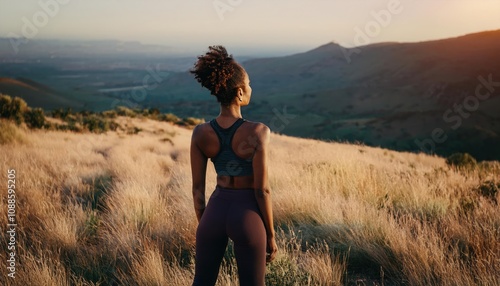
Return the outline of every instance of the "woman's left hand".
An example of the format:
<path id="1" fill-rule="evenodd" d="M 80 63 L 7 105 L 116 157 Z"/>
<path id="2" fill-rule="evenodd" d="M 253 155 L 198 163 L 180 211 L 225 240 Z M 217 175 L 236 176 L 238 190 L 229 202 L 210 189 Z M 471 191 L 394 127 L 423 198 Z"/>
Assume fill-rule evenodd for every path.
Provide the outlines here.
<path id="1" fill-rule="evenodd" d="M 267 250 L 266 261 L 269 262 L 273 261 L 275 259 L 277 252 L 278 248 L 274 237 L 267 239 Z"/>

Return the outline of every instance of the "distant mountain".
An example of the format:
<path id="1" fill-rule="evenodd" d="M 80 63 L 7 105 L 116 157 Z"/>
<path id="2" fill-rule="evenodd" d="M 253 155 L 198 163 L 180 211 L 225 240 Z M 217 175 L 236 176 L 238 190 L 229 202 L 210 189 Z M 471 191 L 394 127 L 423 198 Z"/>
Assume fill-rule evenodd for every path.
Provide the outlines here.
<path id="1" fill-rule="evenodd" d="M 82 58 L 91 57 L 112 57 L 135 56 L 147 57 L 148 56 L 182 56 L 187 54 L 182 50 L 167 46 L 157 45 L 148 45 L 135 41 L 101 40 L 90 41 L 80 40 L 35 39 L 32 40 L 23 38 L 0 38 L 0 59 L 13 58 L 26 58 L 55 57 L 61 57 L 65 58 L 76 57 Z"/>
<path id="2" fill-rule="evenodd" d="M 253 90 L 252 103 L 243 109 L 244 116 L 250 120 L 262 121 L 270 126 L 273 131 L 289 135 L 327 140 L 358 141 L 366 144 L 407 151 L 424 151 L 445 155 L 455 152 L 468 152 L 480 159 L 500 159 L 500 52 L 500 30 L 471 34 L 454 38 L 413 43 L 381 43 L 352 48 L 345 48 L 335 43 L 329 43 L 307 52 L 281 57 L 250 59 L 242 63 L 250 75 Z M 173 112 L 183 117 L 190 116 L 212 118 L 218 114 L 219 106 L 209 92 L 201 87 L 188 72 L 170 73 L 171 62 L 162 62 L 163 57 L 125 56 L 119 52 L 108 57 L 92 55 L 105 53 L 98 48 L 70 47 L 75 54 L 69 59 L 58 56 L 68 52 L 62 48 L 54 58 L 32 59 L 0 58 L 0 76 L 12 78 L 28 78 L 58 91 L 51 94 L 66 98 L 72 104 L 83 103 L 84 109 L 105 110 L 119 104 L 144 107 L 155 107 L 164 112 Z M 183 71 L 197 61 L 195 56 L 181 60 Z M 102 43 L 103 49 L 112 53 L 119 43 Z M 126 51 L 140 52 L 132 43 Z M 78 60 L 78 55 L 86 55 L 83 60 Z"/>
<path id="3" fill-rule="evenodd" d="M 252 104 L 244 111 L 248 117 L 270 123 L 276 118 L 276 110 L 287 112 L 295 117 L 284 124 L 274 124 L 277 131 L 290 135 L 326 139 L 360 141 L 368 144 L 409 151 L 422 150 L 446 155 L 455 152 L 470 152 L 481 158 L 500 158 L 500 30 L 473 34 L 449 39 L 412 43 L 383 43 L 348 49 L 334 43 L 330 43 L 304 53 L 283 57 L 255 59 L 243 63 L 250 76 L 253 89 Z M 208 92 L 200 92 L 198 85 L 188 73 L 175 75 L 163 84 L 167 97 L 192 98 L 198 93 L 209 97 Z M 485 100 L 476 97 L 476 87 L 486 81 L 495 81 L 495 87 L 483 87 L 480 91 L 484 93 L 491 91 L 491 95 Z M 206 111 L 212 112 L 206 116 L 216 115 L 217 107 L 208 110 L 202 103 L 192 104 L 192 109 L 201 114 Z M 155 105 L 170 108 L 161 104 L 162 98 L 149 98 Z M 182 104 L 189 107 L 189 101 Z"/>
<path id="4" fill-rule="evenodd" d="M 46 109 L 55 109 L 62 106 L 66 107 L 70 107 L 77 110 L 83 106 L 83 102 L 76 102 L 61 95 L 49 87 L 31 80 L 23 78 L 14 79 L 10 78 L 4 78 L 0 77 L 0 94 L 6 94 L 15 97 L 21 97 L 32 107 L 42 107 Z"/>

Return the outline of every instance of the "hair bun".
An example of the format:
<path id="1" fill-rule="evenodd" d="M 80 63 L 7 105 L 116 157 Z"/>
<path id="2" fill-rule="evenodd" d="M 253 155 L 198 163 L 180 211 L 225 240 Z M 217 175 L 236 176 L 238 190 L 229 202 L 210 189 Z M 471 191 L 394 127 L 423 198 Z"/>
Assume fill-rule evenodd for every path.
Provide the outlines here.
<path id="1" fill-rule="evenodd" d="M 194 74 L 197 81 L 201 83 L 202 86 L 210 90 L 211 94 L 216 96 L 219 102 L 226 104 L 230 103 L 234 96 L 230 95 L 231 91 L 241 79 L 241 75 L 237 75 L 235 80 L 235 72 L 242 70 L 231 55 L 228 54 L 226 48 L 220 45 L 209 46 L 209 51 L 204 55 L 198 57 L 198 59 L 193 68 L 190 72 Z"/>

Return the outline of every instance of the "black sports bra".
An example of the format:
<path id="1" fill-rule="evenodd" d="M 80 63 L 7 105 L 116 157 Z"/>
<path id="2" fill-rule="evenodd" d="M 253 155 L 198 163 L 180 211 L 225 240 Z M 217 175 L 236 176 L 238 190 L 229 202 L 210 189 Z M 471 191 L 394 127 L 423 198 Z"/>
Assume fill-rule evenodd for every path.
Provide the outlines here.
<path id="1" fill-rule="evenodd" d="M 246 120 L 240 117 L 233 125 L 227 128 L 222 128 L 215 119 L 210 120 L 210 124 L 215 131 L 219 139 L 220 145 L 220 149 L 216 156 L 210 159 L 214 165 L 217 175 L 234 176 L 247 176 L 253 174 L 252 159 L 244 159 L 240 157 L 232 150 L 231 143 L 235 132 Z"/>

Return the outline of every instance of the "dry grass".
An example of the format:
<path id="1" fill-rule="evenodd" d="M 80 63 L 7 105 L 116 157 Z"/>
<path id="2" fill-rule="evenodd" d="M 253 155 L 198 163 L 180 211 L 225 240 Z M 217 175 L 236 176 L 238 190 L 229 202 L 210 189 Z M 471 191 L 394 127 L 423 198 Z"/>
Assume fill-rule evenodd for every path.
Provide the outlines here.
<path id="1" fill-rule="evenodd" d="M 4 119 L 0 119 L 0 146 L 2 145 L 13 144 L 24 144 L 28 143 L 25 133 L 27 132 L 23 130 L 24 129 L 19 127 L 14 123 L 10 121 Z"/>
<path id="2" fill-rule="evenodd" d="M 421 154 L 401 153 L 377 148 L 294 138 L 273 134 L 269 168 L 280 251 L 276 261 L 268 266 L 267 285 L 500 285 L 500 211 L 495 201 L 482 196 L 475 188 L 487 180 L 499 181 L 500 169 L 491 167 L 468 170 L 453 170 L 446 165 L 444 159 Z M 191 199 L 189 156 L 188 151 L 191 131 L 165 122 L 119 117 L 116 121 L 127 128 L 139 127 L 140 131 L 132 135 L 122 131 L 101 134 L 42 131 L 27 132 L 2 121 L 1 129 L 15 135 L 0 146 L 1 180 L 6 183 L 7 169 L 14 168 L 17 172 L 18 266 L 15 280 L 7 279 L 6 267 L 0 267 L 0 285 L 190 285 L 193 276 L 194 236 L 197 226 Z M 238 285 L 234 257 L 230 246 L 221 269 L 218 285 Z M 210 165 L 207 176 L 208 196 L 215 185 L 215 172 Z M 1 214 L 7 214 L 7 203 L 3 198 L 0 207 Z M 6 261 L 7 249 L 3 243 L 0 260 Z M 1 215 L 1 224 L 6 225 L 6 215 Z M 6 241 L 5 232 L 1 232 L 2 241 Z"/>

